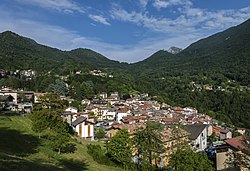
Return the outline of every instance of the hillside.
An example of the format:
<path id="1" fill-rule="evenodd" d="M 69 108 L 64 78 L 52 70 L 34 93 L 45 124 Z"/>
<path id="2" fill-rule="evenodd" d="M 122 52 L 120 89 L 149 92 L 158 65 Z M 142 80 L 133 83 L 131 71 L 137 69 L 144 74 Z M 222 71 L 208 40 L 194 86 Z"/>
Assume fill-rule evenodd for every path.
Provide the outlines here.
<path id="1" fill-rule="evenodd" d="M 162 72 L 169 73 L 169 72 L 174 73 L 190 73 L 191 75 L 207 73 L 218 73 L 222 74 L 228 78 L 238 81 L 246 85 L 250 84 L 249 72 L 250 64 L 250 23 L 250 19 L 237 26 L 228 29 L 222 32 L 200 40 L 192 44 L 188 47 L 177 54 L 171 55 L 167 52 L 163 51 L 159 51 L 143 61 L 134 64 L 134 67 L 142 69 L 143 67 L 147 67 L 147 70 L 154 70 L 160 67 Z"/>
<path id="2" fill-rule="evenodd" d="M 6 69 L 10 70 L 15 69 L 33 69 L 40 72 L 52 70 L 52 71 L 59 72 L 67 69 L 68 66 L 72 65 L 77 68 L 81 68 L 83 65 L 86 69 L 107 68 L 120 68 L 121 64 L 116 61 L 110 60 L 102 55 L 89 49 L 77 49 L 70 51 L 63 51 L 36 43 L 34 40 L 27 38 L 21 36 L 17 34 L 10 31 L 5 31 L 7 32 L 0 33 L 0 58 L 1 62 L 0 67 L 2 69 Z M 116 66 L 119 65 L 119 67 Z"/>
<path id="3" fill-rule="evenodd" d="M 1 138 L 0 145 L 0 171 L 12 171 L 16 170 L 21 171 L 31 170 L 44 171 L 44 170 L 49 171 L 55 170 L 62 171 L 72 171 L 70 170 L 79 171 L 87 170 L 92 171 L 109 171 L 122 170 L 119 168 L 111 167 L 103 165 L 100 165 L 93 160 L 91 156 L 87 152 L 86 144 L 89 142 L 78 139 L 82 144 L 77 143 L 76 141 L 72 139 L 72 143 L 76 144 L 76 151 L 71 153 L 58 154 L 47 147 L 43 138 L 39 139 L 37 135 L 31 130 L 31 122 L 29 118 L 21 116 L 5 116 L 1 115 L 0 122 L 0 134 Z"/>
<path id="4" fill-rule="evenodd" d="M 248 47 L 250 46 L 250 19 L 238 26 L 230 28 L 222 32 L 200 40 L 194 43 L 179 53 L 173 54 L 163 50 L 158 51 L 148 58 L 140 62 L 132 64 L 121 63 L 117 61 L 110 60 L 100 54 L 89 49 L 85 49 L 81 48 L 69 51 L 62 51 L 58 49 L 48 47 L 37 43 L 33 40 L 20 36 L 15 33 L 8 31 L 0 33 L 0 59 L 1 61 L 0 68 L 9 70 L 14 69 L 32 69 L 43 72 L 51 70 L 58 74 L 62 73 L 66 70 L 69 70 L 69 66 L 74 68 L 74 70 L 85 69 L 85 70 L 98 69 L 105 69 L 117 71 L 128 72 L 136 75 L 147 71 L 155 73 L 161 72 L 168 73 L 175 73 L 186 72 L 192 74 L 190 75 L 201 73 L 218 72 L 231 79 L 236 80 L 246 85 L 250 83 L 248 75 L 248 68 L 250 68 L 250 51 Z"/>
<path id="5" fill-rule="evenodd" d="M 120 95 L 129 94 L 136 92 L 142 93 L 147 92 L 160 102 L 164 102 L 174 106 L 191 106 L 197 108 L 200 112 L 207 113 L 222 121 L 242 127 L 250 127 L 250 95 L 249 91 L 250 79 L 250 19 L 239 25 L 203 39 L 199 40 L 177 54 L 172 54 L 163 50 L 158 51 L 148 58 L 142 61 L 132 64 L 128 64 L 110 60 L 100 54 L 88 49 L 77 49 L 70 51 L 63 51 L 38 44 L 32 40 L 8 31 L 0 34 L 0 69 L 14 71 L 17 69 L 32 69 L 39 72 L 34 78 L 28 80 L 20 76 L 11 76 L 0 79 L 0 86 L 6 86 L 42 92 L 47 91 L 55 91 L 50 87 L 58 87 L 60 94 L 65 94 L 79 101 L 84 98 L 90 98 L 99 93 L 104 92 L 112 92 L 117 91 Z M 89 72 L 95 69 L 103 75 L 94 75 Z M 80 74 L 75 74 L 80 70 Z M 61 93 L 62 88 L 65 92 Z"/>
<path id="6" fill-rule="evenodd" d="M 140 62 L 133 64 L 133 68 L 130 69 L 132 75 L 136 77 L 136 82 L 137 86 L 144 91 L 157 96 L 159 101 L 166 102 L 172 105 L 191 106 L 196 107 L 199 111 L 210 114 L 214 117 L 225 122 L 249 128 L 250 108 L 249 104 L 250 98 L 249 88 L 250 82 L 250 48 L 250 20 L 247 21 L 237 26 L 228 29 L 224 31 L 198 41 L 194 43 L 179 53 L 174 55 L 164 51 L 160 51 L 154 54 L 150 57 Z"/>
<path id="7" fill-rule="evenodd" d="M 218 33 L 207 38 L 199 41 L 192 44 L 179 54 L 180 55 L 179 60 L 185 64 L 192 61 L 190 69 L 195 70 L 198 72 L 206 68 L 206 72 L 213 71 L 220 72 L 230 79 L 233 79 L 242 83 L 246 85 L 250 84 L 249 72 L 250 64 L 250 28 L 250 19 L 245 22 L 235 27 L 230 28 L 225 31 Z"/>

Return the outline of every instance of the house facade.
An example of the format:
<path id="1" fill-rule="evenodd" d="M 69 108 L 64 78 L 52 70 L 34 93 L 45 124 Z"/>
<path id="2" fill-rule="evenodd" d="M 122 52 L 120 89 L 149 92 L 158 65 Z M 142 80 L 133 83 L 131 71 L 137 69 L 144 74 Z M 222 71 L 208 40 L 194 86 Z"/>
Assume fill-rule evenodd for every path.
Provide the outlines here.
<path id="1" fill-rule="evenodd" d="M 5 96 L 8 95 L 9 97 L 9 95 L 13 97 L 13 103 L 16 104 L 17 104 L 18 100 L 17 102 L 18 98 L 18 92 L 14 90 L 6 88 L 5 88 L 1 90 L 0 89 L 0 94 L 1 96 Z"/>
<path id="2" fill-rule="evenodd" d="M 218 147 L 217 146 L 216 153 L 216 169 L 219 170 L 226 170 L 226 169 L 230 170 L 234 170 L 249 171 L 250 165 L 250 149 L 249 142 L 245 136 L 241 135 L 241 136 L 236 137 L 225 140 L 225 144 Z M 233 162 L 234 164 L 236 159 L 236 163 L 238 163 L 238 168 L 235 168 L 235 165 L 231 163 Z M 234 156 L 236 155 L 237 157 Z"/>
<path id="3" fill-rule="evenodd" d="M 76 119 L 76 120 L 72 122 L 72 126 L 75 132 L 77 132 L 78 136 L 87 140 L 89 140 L 93 141 L 94 139 L 94 123 L 87 119 L 86 117 L 80 116 L 80 117 Z"/>
<path id="4" fill-rule="evenodd" d="M 232 138 L 232 132 L 230 130 L 226 129 L 221 129 L 220 132 L 220 140 L 224 140 Z"/>
<path id="5" fill-rule="evenodd" d="M 69 107 L 65 110 L 66 112 L 77 113 L 78 112 L 77 108 L 73 107 Z"/>
<path id="6" fill-rule="evenodd" d="M 190 143 L 195 151 L 204 151 L 207 147 L 207 126 L 203 124 L 199 124 L 195 125 L 187 125 L 183 127 L 186 131 L 190 133 L 189 137 Z"/>

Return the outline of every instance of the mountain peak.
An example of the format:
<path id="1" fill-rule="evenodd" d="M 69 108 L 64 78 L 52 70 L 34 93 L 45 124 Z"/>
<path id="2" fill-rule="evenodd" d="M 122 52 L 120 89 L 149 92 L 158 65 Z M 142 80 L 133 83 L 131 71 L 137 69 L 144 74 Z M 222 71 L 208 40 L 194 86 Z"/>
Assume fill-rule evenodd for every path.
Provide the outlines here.
<path id="1" fill-rule="evenodd" d="M 7 30 L 8 31 L 5 31 L 1 33 L 0 34 L 3 35 L 8 36 L 12 36 L 16 37 L 19 36 L 19 35 L 11 31 Z"/>
<path id="2" fill-rule="evenodd" d="M 182 50 L 181 48 L 175 47 L 173 46 L 171 47 L 167 50 L 169 53 L 176 54 L 180 53 Z"/>
<path id="3" fill-rule="evenodd" d="M 1 33 L 0 32 L 0 37 L 1 41 L 4 40 L 5 40 L 5 44 L 7 40 L 7 42 L 13 42 L 11 43 L 15 42 L 15 43 L 20 41 L 24 41 L 26 43 L 31 43 L 28 45 L 34 44 L 32 45 L 37 44 L 35 40 L 22 36 L 14 32 L 8 30 L 6 31 L 5 31 Z"/>

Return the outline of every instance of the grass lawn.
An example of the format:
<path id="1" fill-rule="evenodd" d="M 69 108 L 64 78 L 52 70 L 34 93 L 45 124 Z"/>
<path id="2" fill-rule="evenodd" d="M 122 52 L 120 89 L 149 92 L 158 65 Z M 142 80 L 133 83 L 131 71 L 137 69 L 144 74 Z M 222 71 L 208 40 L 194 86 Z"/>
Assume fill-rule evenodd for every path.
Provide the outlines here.
<path id="1" fill-rule="evenodd" d="M 42 138 L 39 140 L 38 135 L 31 130 L 31 123 L 30 119 L 26 116 L 1 116 L 0 119 L 0 171 L 22 171 L 26 170 L 47 171 L 57 170 L 61 171 L 65 170 L 71 171 L 69 170 L 80 171 L 84 170 L 95 171 L 115 171 L 122 170 L 121 168 L 113 167 L 109 166 L 101 165 L 94 161 L 91 156 L 87 152 L 86 141 L 78 138 L 76 140 L 72 138 L 72 143 L 76 149 L 74 152 L 63 153 L 59 155 L 58 153 L 50 149 L 46 144 L 46 140 Z"/>

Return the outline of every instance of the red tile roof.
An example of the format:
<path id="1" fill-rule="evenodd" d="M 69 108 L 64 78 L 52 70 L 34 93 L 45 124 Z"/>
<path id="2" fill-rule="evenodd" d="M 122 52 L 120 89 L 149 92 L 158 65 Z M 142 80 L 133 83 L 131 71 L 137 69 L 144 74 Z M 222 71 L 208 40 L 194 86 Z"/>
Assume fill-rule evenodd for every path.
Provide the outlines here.
<path id="1" fill-rule="evenodd" d="M 241 135 L 243 136 L 240 136 L 226 140 L 225 141 L 226 143 L 235 148 L 243 152 L 245 151 L 246 152 L 250 153 L 250 144 L 248 144 L 246 139 L 245 136 Z"/>
<path id="2" fill-rule="evenodd" d="M 213 132 L 217 135 L 215 136 L 220 136 L 220 132 L 221 128 L 214 126 L 212 128 L 212 132 Z"/>
<path id="3" fill-rule="evenodd" d="M 117 129 L 124 129 L 128 130 L 129 134 L 131 134 L 135 133 L 135 131 L 139 128 L 145 128 L 146 126 L 146 124 L 144 123 L 137 123 L 133 124 L 114 124 L 113 123 L 112 128 Z"/>

